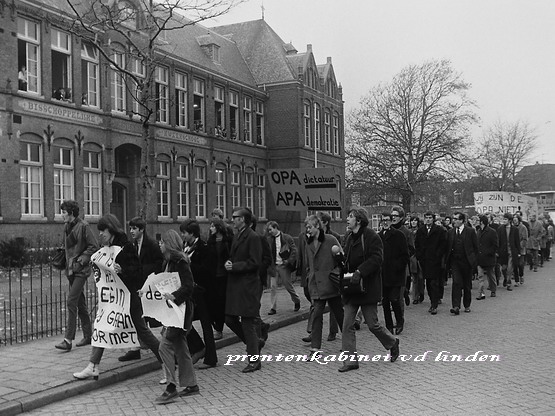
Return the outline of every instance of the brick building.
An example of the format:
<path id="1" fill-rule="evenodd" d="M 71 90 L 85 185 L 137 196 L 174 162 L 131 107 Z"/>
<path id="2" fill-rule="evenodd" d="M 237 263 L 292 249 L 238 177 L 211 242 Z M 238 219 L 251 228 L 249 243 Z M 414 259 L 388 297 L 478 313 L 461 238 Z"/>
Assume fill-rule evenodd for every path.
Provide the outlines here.
<path id="1" fill-rule="evenodd" d="M 113 68 L 97 49 L 70 30 L 65 2 L 45 0 L 14 1 L 13 6 L 0 5 L 0 142 L 0 239 L 21 236 L 32 239 L 41 235 L 56 240 L 61 232 L 60 202 L 75 198 L 83 208 L 83 217 L 93 224 L 105 213 L 112 212 L 124 223 L 137 214 L 141 195 L 141 160 L 152 166 L 152 189 L 147 216 L 149 233 L 159 233 L 169 227 L 175 227 L 186 218 L 196 218 L 205 225 L 213 207 L 220 207 L 229 219 L 233 206 L 249 206 L 260 220 L 273 219 L 285 224 L 289 232 L 297 232 L 306 213 L 285 214 L 275 211 L 266 182 L 266 170 L 280 167 L 313 167 L 334 167 L 343 184 L 344 174 L 344 133 L 342 91 L 336 79 L 330 57 L 325 64 L 317 64 L 310 44 L 302 54 L 280 38 L 263 19 L 209 29 L 197 24 L 163 33 L 164 45 L 155 52 L 161 58 L 155 69 L 156 118 L 150 127 L 151 151 L 143 155 L 143 138 L 137 101 L 132 98 L 133 81 Z M 109 32 L 105 32 L 103 46 L 110 56 L 138 77 L 144 68 L 127 55 L 125 45 Z M 140 16 L 133 2 L 116 1 L 116 7 L 130 16 Z"/>

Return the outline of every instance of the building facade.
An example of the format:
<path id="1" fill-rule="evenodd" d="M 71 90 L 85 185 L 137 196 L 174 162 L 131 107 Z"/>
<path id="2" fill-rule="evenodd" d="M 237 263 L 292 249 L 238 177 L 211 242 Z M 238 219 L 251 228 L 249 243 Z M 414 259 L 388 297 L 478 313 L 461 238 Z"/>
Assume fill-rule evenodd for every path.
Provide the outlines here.
<path id="1" fill-rule="evenodd" d="M 196 23 L 163 33 L 163 41 L 156 52 L 152 90 L 156 103 L 146 135 L 141 116 L 141 101 L 137 99 L 137 80 L 147 79 L 144 65 L 129 53 L 129 48 L 117 33 L 101 32 L 104 55 L 92 44 L 72 29 L 68 11 L 61 3 L 47 0 L 29 0 L 0 5 L 0 51 L 4 58 L 0 63 L 0 239 L 23 236 L 31 240 L 40 236 L 55 243 L 61 236 L 61 201 L 75 198 L 83 208 L 82 216 L 92 224 L 108 212 L 114 213 L 124 224 L 138 213 L 145 194 L 148 201 L 146 214 L 149 232 L 157 234 L 187 218 L 194 218 L 207 225 L 211 210 L 217 206 L 230 218 L 233 207 L 248 206 L 261 221 L 273 219 L 285 224 L 289 232 L 298 232 L 306 213 L 285 214 L 275 210 L 266 178 L 266 170 L 282 167 L 333 167 L 344 186 L 343 107 L 341 86 L 337 83 L 330 58 L 322 65 L 317 65 L 310 44 L 303 54 L 281 39 L 263 19 L 209 29 Z M 129 16 L 140 16 L 137 3 L 118 1 L 114 5 Z M 126 70 L 120 72 L 105 56 Z M 133 28 L 140 23 L 139 17 L 133 17 Z M 149 167 L 149 175 L 145 177 L 144 165 Z"/>

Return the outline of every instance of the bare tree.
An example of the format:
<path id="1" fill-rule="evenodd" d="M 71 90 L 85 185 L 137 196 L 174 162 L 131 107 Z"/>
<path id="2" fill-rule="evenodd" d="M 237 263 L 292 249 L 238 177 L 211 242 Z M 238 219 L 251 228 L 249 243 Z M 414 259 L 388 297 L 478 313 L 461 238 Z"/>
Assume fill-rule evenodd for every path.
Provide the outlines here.
<path id="1" fill-rule="evenodd" d="M 512 123 L 499 121 L 486 130 L 476 149 L 476 159 L 471 163 L 477 175 L 489 182 L 492 190 L 507 191 L 518 191 L 515 177 L 517 173 L 529 160 L 537 145 L 537 136 L 534 129 L 525 121 L 517 121 Z"/>
<path id="2" fill-rule="evenodd" d="M 474 103 L 465 95 L 470 85 L 462 80 L 461 75 L 453 70 L 448 60 L 426 62 L 422 65 L 406 67 L 388 84 L 375 87 L 360 101 L 360 106 L 349 115 L 346 139 L 347 171 L 347 187 L 361 191 L 370 190 L 376 194 L 396 196 L 390 202 L 401 202 L 406 209 L 410 210 L 415 193 L 429 181 L 448 177 L 467 160 L 463 152 L 469 135 L 469 126 L 477 120 L 473 111 Z"/>
<path id="3" fill-rule="evenodd" d="M 152 166 L 154 150 L 152 124 L 155 119 L 160 97 L 156 88 L 156 72 L 161 65 L 168 65 L 175 46 L 166 41 L 167 34 L 224 14 L 244 0 L 67 0 L 66 14 L 61 17 L 49 16 L 50 20 L 65 26 L 67 30 L 97 50 L 113 72 L 124 85 L 127 93 L 137 105 L 132 105 L 125 109 L 130 116 L 134 115 L 138 117 L 142 126 L 141 188 L 138 214 L 145 218 L 148 214 L 150 200 L 155 177 Z M 126 60 L 118 59 L 119 54 L 125 54 Z"/>

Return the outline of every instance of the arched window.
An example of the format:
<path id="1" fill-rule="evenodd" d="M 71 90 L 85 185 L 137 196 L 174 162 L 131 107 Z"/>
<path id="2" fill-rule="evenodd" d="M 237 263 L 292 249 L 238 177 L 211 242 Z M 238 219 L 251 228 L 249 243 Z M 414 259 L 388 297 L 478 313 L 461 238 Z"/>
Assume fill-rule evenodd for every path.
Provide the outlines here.
<path id="1" fill-rule="evenodd" d="M 195 173 L 196 207 L 196 218 L 206 218 L 206 163 L 202 160 L 197 160 L 195 163 Z"/>
<path id="2" fill-rule="evenodd" d="M 158 156 L 157 165 L 157 173 L 156 177 L 157 183 L 157 212 L 158 218 L 169 218 L 170 216 L 170 156 L 163 154 Z"/>
<path id="3" fill-rule="evenodd" d="M 231 176 L 230 180 L 231 184 L 231 198 L 232 208 L 236 208 L 241 206 L 241 171 L 239 166 L 233 165 L 231 168 Z"/>
<path id="4" fill-rule="evenodd" d="M 178 217 L 182 218 L 186 218 L 190 216 L 189 195 L 190 195 L 189 170 L 189 163 L 187 159 L 180 156 L 177 160 L 177 182 L 178 188 L 177 192 L 178 204 Z"/>
<path id="5" fill-rule="evenodd" d="M 226 217 L 226 211 L 226 168 L 224 164 L 220 163 L 216 164 L 215 172 L 216 194 L 216 208 L 220 208 Z"/>
<path id="6" fill-rule="evenodd" d="M 102 155 L 100 146 L 91 144 L 87 144 L 83 150 L 83 166 L 84 188 L 84 217 L 100 217 L 102 213 L 102 195 L 103 191 L 102 184 Z"/>
<path id="7" fill-rule="evenodd" d="M 72 200 L 75 198 L 74 173 L 74 143 L 67 139 L 56 139 L 53 146 L 52 146 L 54 182 L 54 211 L 55 215 L 61 215 L 60 205 L 65 200 Z"/>
<path id="8" fill-rule="evenodd" d="M 20 159 L 19 163 L 20 167 L 21 206 L 21 212 L 22 216 L 44 216 L 44 208 L 43 189 L 44 185 L 43 176 L 43 146 L 39 141 L 28 142 L 23 140 L 20 144 Z"/>

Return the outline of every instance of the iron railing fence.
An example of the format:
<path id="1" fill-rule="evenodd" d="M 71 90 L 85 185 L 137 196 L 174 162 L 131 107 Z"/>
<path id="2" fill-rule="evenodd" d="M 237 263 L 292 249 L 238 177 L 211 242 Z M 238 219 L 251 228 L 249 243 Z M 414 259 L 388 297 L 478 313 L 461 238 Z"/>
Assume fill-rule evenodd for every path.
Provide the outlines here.
<path id="1" fill-rule="evenodd" d="M 53 268 L 48 264 L 34 264 L 15 269 L 11 268 L 0 268 L 0 346 L 9 345 L 60 334 L 65 330 L 67 316 L 66 303 L 69 284 L 64 272 Z M 92 278 L 87 281 L 84 291 L 91 319 L 95 318 L 97 299 L 96 287 Z"/>

